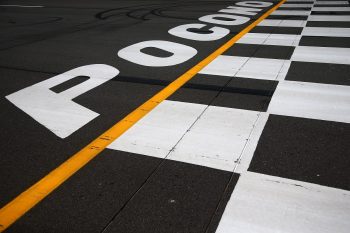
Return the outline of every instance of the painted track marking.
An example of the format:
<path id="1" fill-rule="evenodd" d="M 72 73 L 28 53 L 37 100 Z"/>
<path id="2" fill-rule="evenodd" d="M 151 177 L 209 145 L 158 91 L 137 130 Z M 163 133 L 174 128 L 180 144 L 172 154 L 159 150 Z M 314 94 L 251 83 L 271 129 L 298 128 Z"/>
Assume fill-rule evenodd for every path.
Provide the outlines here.
<path id="1" fill-rule="evenodd" d="M 128 115 L 82 149 L 58 167 L 25 191 L 19 195 L 6 205 L 0 209 L 0 232 L 2 232 L 37 204 L 85 165 L 105 149 L 111 143 L 115 140 L 164 100 L 170 96 L 195 76 L 198 72 L 212 61 L 231 47 L 242 37 L 254 28 L 287 0 L 282 0 L 228 41 L 208 56 L 175 80 Z"/>

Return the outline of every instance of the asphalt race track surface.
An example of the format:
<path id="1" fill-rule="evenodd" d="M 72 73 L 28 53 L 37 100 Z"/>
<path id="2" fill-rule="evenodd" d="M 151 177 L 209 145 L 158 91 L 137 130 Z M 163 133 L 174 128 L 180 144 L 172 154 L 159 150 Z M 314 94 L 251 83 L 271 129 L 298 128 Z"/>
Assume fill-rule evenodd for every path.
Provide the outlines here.
<path id="1" fill-rule="evenodd" d="M 1 0 L 0 6 L 0 232 L 33 233 L 202 233 L 240 233 L 291 232 L 348 233 L 350 228 L 350 6 L 349 1 L 303 0 L 228 1 L 210 0 L 183 1 L 55 0 Z M 94 139 L 105 141 L 102 147 L 90 144 Z M 45 183 L 49 178 L 58 182 L 55 187 Z M 185 76 L 189 78 L 180 85 L 175 80 Z M 175 92 L 162 98 L 164 90 Z"/>

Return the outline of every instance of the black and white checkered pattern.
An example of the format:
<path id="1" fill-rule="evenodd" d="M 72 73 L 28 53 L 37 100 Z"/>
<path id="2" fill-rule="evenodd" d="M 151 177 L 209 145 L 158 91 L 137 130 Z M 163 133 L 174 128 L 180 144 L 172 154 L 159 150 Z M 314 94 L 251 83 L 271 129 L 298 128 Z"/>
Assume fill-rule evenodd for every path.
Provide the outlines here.
<path id="1" fill-rule="evenodd" d="M 220 233 L 239 232 L 347 232 L 350 228 L 350 198 L 349 147 L 344 146 L 350 137 L 350 43 L 350 5 L 345 1 L 335 1 L 289 0 L 257 27 L 241 39 L 230 49 L 206 67 L 180 91 L 163 103 L 110 146 L 110 149 L 140 154 L 207 167 L 229 172 L 231 178 L 229 184 L 208 229 Z M 206 84 L 202 85 L 202 79 L 206 79 Z"/>

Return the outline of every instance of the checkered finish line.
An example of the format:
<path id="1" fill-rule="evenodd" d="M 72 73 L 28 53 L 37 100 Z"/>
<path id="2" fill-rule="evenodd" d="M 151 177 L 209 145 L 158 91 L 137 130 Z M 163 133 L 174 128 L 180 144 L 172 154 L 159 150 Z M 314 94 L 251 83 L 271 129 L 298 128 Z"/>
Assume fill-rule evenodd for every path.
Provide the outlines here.
<path id="1" fill-rule="evenodd" d="M 241 39 L 228 51 L 219 57 L 206 67 L 186 86 L 177 94 L 162 103 L 127 132 L 109 146 L 109 149 L 128 152 L 197 165 L 231 172 L 233 177 L 239 176 L 238 182 L 231 178 L 234 189 L 228 192 L 229 200 L 221 202 L 224 209 L 216 231 L 220 233 L 237 232 L 348 232 L 350 228 L 350 171 L 349 146 L 345 150 L 342 145 L 349 144 L 350 132 L 350 78 L 343 73 L 350 74 L 350 7 L 348 1 L 331 1 L 289 0 L 257 27 Z M 182 94 L 190 90 L 189 85 L 198 85 L 201 79 L 212 79 L 214 83 L 225 82 L 220 88 L 219 94 L 215 94 L 209 104 L 203 104 L 200 100 L 190 103 Z M 305 151 L 300 150 L 301 144 Z"/>

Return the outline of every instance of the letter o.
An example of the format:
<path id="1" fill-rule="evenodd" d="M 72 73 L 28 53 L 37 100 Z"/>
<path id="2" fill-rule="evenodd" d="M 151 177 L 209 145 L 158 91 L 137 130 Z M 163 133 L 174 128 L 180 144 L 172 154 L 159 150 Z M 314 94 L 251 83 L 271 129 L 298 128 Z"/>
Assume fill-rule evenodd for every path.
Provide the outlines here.
<path id="1" fill-rule="evenodd" d="M 239 2 L 234 5 L 240 6 L 253 7 L 268 7 L 274 4 L 270 2 L 251 1 L 246 1 L 244 2 Z"/>
<path id="2" fill-rule="evenodd" d="M 179 64 L 184 62 L 190 59 L 197 54 L 197 50 L 189 46 L 173 42 L 157 40 L 152 40 L 150 41 L 146 41 L 137 43 L 122 49 L 118 52 L 118 56 L 126 60 L 140 65 L 152 67 L 158 67 L 171 66 Z M 166 51 L 172 53 L 172 55 L 168 57 L 159 57 L 147 54 L 141 51 L 141 50 L 146 48 L 155 48 Z"/>
<path id="3" fill-rule="evenodd" d="M 200 21 L 210 23 L 222 25 L 226 25 L 231 26 L 244 24 L 250 20 L 250 18 L 242 16 L 233 15 L 227 14 L 213 14 L 211 15 L 207 15 L 200 18 L 199 19 Z M 230 19 L 228 20 L 222 20 L 217 18 L 221 18 Z"/>
<path id="4" fill-rule="evenodd" d="M 191 32 L 187 30 L 192 28 L 199 29 L 200 29 L 206 26 L 205 24 L 184 24 L 186 25 L 181 25 L 171 29 L 167 32 L 170 34 L 181 38 L 199 41 L 212 41 L 220 39 L 224 37 L 230 33 L 230 30 L 226 29 L 227 28 L 216 27 L 212 27 L 209 29 L 212 33 L 203 33 L 205 34 L 193 32 Z"/>

